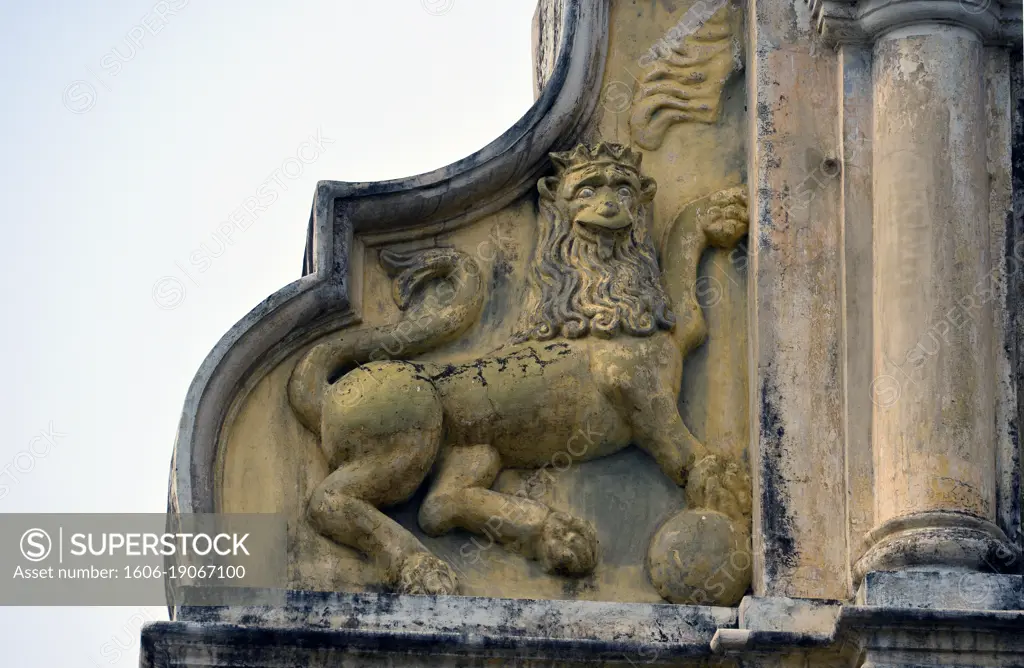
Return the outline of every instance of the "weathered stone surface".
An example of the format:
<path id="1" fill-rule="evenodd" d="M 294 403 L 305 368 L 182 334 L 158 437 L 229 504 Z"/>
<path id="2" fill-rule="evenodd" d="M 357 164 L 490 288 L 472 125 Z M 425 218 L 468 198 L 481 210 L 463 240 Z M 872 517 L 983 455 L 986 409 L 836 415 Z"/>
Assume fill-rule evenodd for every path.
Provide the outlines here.
<path id="1" fill-rule="evenodd" d="M 748 596 L 742 600 L 739 610 L 739 628 L 760 632 L 784 632 L 828 636 L 833 635 L 841 606 L 837 601 L 826 601 L 822 600 Z"/>
<path id="2" fill-rule="evenodd" d="M 315 592 L 286 592 L 285 605 L 230 607 L 184 607 L 180 609 L 179 621 L 290 628 L 347 629 L 369 631 L 413 631 L 425 634 L 450 634 L 481 637 L 548 638 L 562 640 L 657 642 L 698 645 L 709 640 L 714 629 L 736 625 L 736 609 L 710 606 L 676 606 L 665 604 L 629 604 L 576 601 L 546 601 L 439 596 L 406 596 L 390 594 L 354 594 Z M 259 601 L 259 592 L 254 592 L 254 599 Z"/>
<path id="3" fill-rule="evenodd" d="M 652 540 L 648 555 L 648 570 L 652 583 L 666 600 L 676 603 L 735 605 L 749 588 L 752 560 L 749 543 L 749 533 L 726 515 L 715 511 L 696 509 L 688 509 L 671 518 L 659 529 Z"/>
<path id="4" fill-rule="evenodd" d="M 145 666 L 517 665 L 980 666 L 1022 666 L 1021 457 L 1024 252 L 1024 100 L 1019 1 L 715 0 L 541 0 L 534 20 L 536 104 L 512 130 L 468 159 L 428 175 L 382 184 L 321 183 L 312 211 L 303 279 L 272 296 L 225 337 L 196 376 L 182 419 L 172 473 L 172 511 L 277 512 L 290 517 L 291 588 L 288 606 L 174 610 L 176 621 L 149 627 L 143 636 Z M 387 589 L 426 594 L 457 591 L 473 598 L 376 594 Z M 735 611 L 686 603 L 736 604 L 752 576 L 752 592 Z"/>
<path id="5" fill-rule="evenodd" d="M 986 154 L 989 179 L 989 222 L 994 294 L 993 298 L 995 373 L 996 522 L 1011 543 L 1021 545 L 1021 463 L 1019 438 L 1021 419 L 1018 409 L 1021 387 L 1019 372 L 1022 357 L 1015 352 L 1016 340 L 1024 331 L 1019 325 L 1024 289 L 1024 244 L 1014 222 L 1013 203 L 1016 191 L 1012 182 L 1012 153 L 1019 152 L 1022 139 L 1013 137 L 1014 97 L 1024 95 L 1024 89 L 1012 80 L 1021 73 L 1020 63 L 1014 64 L 1012 50 L 988 47 L 984 55 L 987 131 Z"/>
<path id="6" fill-rule="evenodd" d="M 429 490 L 418 511 L 419 528 L 436 538 L 457 528 L 489 538 L 538 562 L 548 574 L 570 577 L 590 576 L 598 562 L 597 534 L 590 522 L 523 495 L 511 495 L 491 489 L 503 468 L 542 470 L 562 456 L 566 464 L 597 459 L 633 444 L 651 456 L 669 479 L 685 488 L 690 508 L 722 519 L 723 541 L 705 541 L 695 526 L 684 532 L 687 558 L 680 563 L 681 546 L 654 541 L 650 563 L 657 571 L 656 588 L 675 602 L 736 603 L 748 586 L 749 478 L 734 461 L 696 441 L 676 410 L 684 358 L 704 339 L 707 330 L 696 294 L 698 264 L 707 246 L 729 249 L 746 233 L 746 201 L 742 189 L 721 193 L 682 235 L 681 300 L 668 302 L 646 216 L 656 191 L 656 182 L 640 172 L 641 156 L 621 145 L 601 143 L 551 155 L 558 172 L 539 181 L 541 218 L 529 276 L 528 305 L 511 340 L 492 354 L 460 363 L 406 361 L 458 338 L 479 319 L 483 301 L 479 266 L 472 257 L 451 248 L 406 253 L 382 250 L 379 258 L 393 279 L 394 300 L 405 313 L 397 325 L 344 330 L 315 345 L 299 359 L 288 381 L 288 400 L 302 424 L 316 435 L 331 473 L 312 491 L 307 518 L 321 534 L 358 551 L 376 565 L 383 586 L 406 593 L 453 594 L 459 590 L 457 576 L 448 565 L 381 509 L 409 501 L 433 470 Z M 748 564 L 722 592 L 715 572 L 741 551 Z M 679 570 L 664 567 L 670 550 Z"/>
<path id="7" fill-rule="evenodd" d="M 934 610 L 884 606 L 844 605 L 810 600 L 762 598 L 744 601 L 738 620 L 735 609 L 658 605 L 290 592 L 286 606 L 226 608 L 181 608 L 179 621 L 152 623 L 143 628 L 141 668 L 181 666 L 279 668 L 298 666 L 481 666 L 510 664 L 525 666 L 737 666 L 795 668 L 802 666 L 974 666 L 991 668 L 1019 666 L 1024 644 L 1024 611 Z"/>
<path id="8" fill-rule="evenodd" d="M 864 537 L 874 524 L 874 493 L 875 485 L 871 415 L 874 408 L 873 374 L 873 206 L 872 201 L 873 128 L 872 59 L 870 46 L 843 44 L 838 51 L 841 91 L 842 157 L 841 161 L 842 269 L 845 341 L 844 366 L 846 413 L 845 477 L 848 521 L 847 538 L 850 560 L 855 561 L 862 554 Z"/>
<path id="9" fill-rule="evenodd" d="M 926 608 L 968 610 L 1024 610 L 1024 577 L 1017 575 L 1004 575 L 983 573 L 947 571 L 943 572 L 910 571 L 906 572 L 874 572 L 867 574 L 858 589 L 856 601 L 860 605 L 900 608 Z"/>
<path id="10" fill-rule="evenodd" d="M 447 597 L 291 592 L 284 607 L 182 608 L 179 621 L 153 624 L 144 629 L 142 667 L 163 668 L 173 665 L 248 666 L 422 665 L 426 666 L 491 665 L 500 660 L 514 660 L 521 665 L 573 665 L 600 661 L 603 665 L 670 664 L 710 656 L 710 641 L 716 629 L 736 625 L 736 610 L 723 608 L 560 601 L 540 601 Z"/>
<path id="11" fill-rule="evenodd" d="M 662 270 L 637 281 L 615 268 L 572 276 L 572 264 L 551 270 L 541 245 L 551 213 L 571 222 L 569 240 L 586 256 L 579 233 L 599 219 L 580 222 L 562 212 L 576 197 L 552 175 L 540 181 L 539 195 L 519 191 L 535 146 L 523 147 L 522 161 L 495 167 L 520 170 L 496 192 L 460 181 L 456 165 L 443 199 L 424 189 L 419 210 L 401 187 L 379 199 L 375 188 L 324 195 L 325 221 L 334 216 L 333 236 L 347 241 L 326 273 L 350 292 L 345 318 L 331 311 L 297 326 L 274 359 L 254 369 L 221 424 L 212 487 L 222 512 L 280 512 L 291 518 L 292 586 L 298 589 L 452 591 L 475 595 L 634 601 L 664 600 L 648 576 L 649 546 L 656 530 L 685 507 L 719 510 L 748 524 L 745 253 L 739 248 L 746 226 L 742 124 L 742 9 L 736 4 L 631 6 L 629 2 L 545 3 L 535 15 L 535 60 L 539 97 L 534 137 L 555 118 L 567 117 L 552 149 L 578 135 L 598 147 L 631 112 L 610 105 L 605 94 L 627 66 L 663 47 L 642 64 L 652 77 L 625 97 L 652 106 L 659 142 L 643 155 L 643 179 L 666 179 L 656 188 L 633 183 L 630 199 L 644 204 L 633 230 L 643 230 L 642 263 Z M 685 602 L 735 602 L 748 589 L 746 567 L 732 573 L 734 591 L 718 600 L 720 566 L 743 561 L 747 541 L 737 555 L 704 548 L 695 535 L 678 578 L 711 567 Z M 570 76 L 585 77 L 602 71 L 576 43 L 608 45 L 599 105 L 589 109 L 591 89 L 580 88 L 578 107 L 558 110 L 544 106 Z M 527 341 L 523 322 L 539 314 L 563 319 Z M 307 271 L 321 271 L 320 224 L 312 228 Z M 537 282 L 580 304 L 543 303 L 529 283 Z M 622 356 L 624 340 L 675 341 Z M 696 90 L 692 113 L 661 117 Z M 629 444 L 653 454 L 656 466 L 630 453 L 612 454 Z M 602 34 L 585 33 L 603 19 L 615 27 Z M 334 344 L 308 345 L 331 329 Z M 332 387 L 325 411 L 316 387 Z M 585 260 L 598 269 L 617 256 L 612 257 Z M 689 369 L 682 384 L 677 348 Z M 749 536 L 748 526 L 729 534 Z M 348 443 L 364 448 L 356 457 Z"/>
<path id="12" fill-rule="evenodd" d="M 880 185 L 875 194 L 875 382 L 888 381 L 900 395 L 875 411 L 873 435 L 876 446 L 876 525 L 913 513 L 950 509 L 994 520 L 995 494 L 994 376 L 992 299 L 973 291 L 983 289 L 992 265 L 989 254 L 988 199 L 985 186 L 984 89 L 981 42 L 964 28 L 924 26 L 891 32 L 877 42 L 874 51 L 876 178 Z M 963 120 L 951 124 L 948 114 Z"/>
<path id="13" fill-rule="evenodd" d="M 844 443 L 845 439 L 843 364 L 842 253 L 840 229 L 839 99 L 837 55 L 817 44 L 809 10 L 802 0 L 751 3 L 749 48 L 754 65 L 748 86 L 751 138 L 750 173 L 751 211 L 749 301 L 752 360 L 751 379 L 752 448 L 755 489 L 754 534 L 754 592 L 761 595 L 844 599 L 849 590 L 846 536 Z"/>
<path id="14" fill-rule="evenodd" d="M 846 606 L 842 612 L 836 637 L 856 646 L 863 666 L 976 666 L 989 668 L 1019 666 L 1024 648 L 1024 636 L 1019 632 L 1024 625 L 1024 611 L 985 611 L 931 610 L 896 607 Z"/>
<path id="15" fill-rule="evenodd" d="M 809 630 L 790 630 L 800 626 L 800 615 L 790 616 L 783 609 L 772 630 L 745 628 L 743 618 L 737 629 L 720 629 L 711 641 L 716 654 L 739 661 L 744 666 L 976 666 L 980 667 L 1019 666 L 1024 640 L 1019 631 L 1024 621 L 1023 611 L 935 610 L 879 606 L 833 605 L 832 624 L 812 624 Z M 781 602 L 765 601 L 759 605 L 764 609 L 793 607 L 804 612 L 817 608 L 819 612 L 814 615 L 820 622 L 825 620 L 827 608 L 820 603 L 812 607 L 805 602 Z"/>

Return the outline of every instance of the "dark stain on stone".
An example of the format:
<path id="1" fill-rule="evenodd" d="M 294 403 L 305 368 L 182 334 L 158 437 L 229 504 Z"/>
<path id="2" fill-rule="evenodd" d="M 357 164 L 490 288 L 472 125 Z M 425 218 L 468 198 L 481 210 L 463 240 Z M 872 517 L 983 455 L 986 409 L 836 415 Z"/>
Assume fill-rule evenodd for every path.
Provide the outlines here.
<path id="1" fill-rule="evenodd" d="M 988 566 L 992 572 L 1001 573 L 1018 573 L 1021 568 L 1021 562 L 1020 553 L 1004 546 L 990 543 L 989 547 L 983 560 L 984 564 Z"/>
<path id="2" fill-rule="evenodd" d="M 841 369 L 842 365 L 839 340 L 836 337 L 829 340 L 827 351 L 827 367 L 830 378 L 829 384 L 833 387 L 842 387 Z"/>
<path id="3" fill-rule="evenodd" d="M 1006 427 L 1012 443 L 1012 453 L 1006 469 L 998 472 L 1006 481 L 996 496 L 997 505 L 996 516 L 1011 542 L 1018 543 L 1020 534 L 1021 494 L 1021 479 L 1019 422 L 1022 409 L 1020 391 L 1024 386 L 1024 366 L 1021 359 L 1023 340 L 1019 332 L 1024 301 L 1021 294 L 1021 281 L 1020 272 L 1024 270 L 1024 260 L 1018 256 L 1017 249 L 1024 248 L 1024 203 L 1021 194 L 1024 190 L 1024 123 L 1020 116 L 1024 111 L 1024 99 L 1018 99 L 1013 131 L 1014 137 L 1012 153 L 1012 186 L 1014 197 L 1012 208 L 1006 215 L 1005 255 L 1007 276 L 1006 287 L 1004 337 L 1006 353 L 1011 365 L 1014 386 L 1018 389 L 1018 410 L 1010 415 Z M 1021 571 L 1021 563 L 1015 563 L 1013 571 Z"/>
<path id="4" fill-rule="evenodd" d="M 766 102 L 757 102 L 757 109 L 758 136 L 761 137 L 775 134 L 772 109 Z"/>
<path id="5" fill-rule="evenodd" d="M 562 590 L 567 599 L 577 599 L 585 592 L 589 592 L 596 591 L 597 587 L 595 581 L 595 577 L 591 575 L 585 578 L 566 578 L 563 582 Z"/>
<path id="6" fill-rule="evenodd" d="M 1001 473 L 1010 477 L 1008 494 L 996 497 L 1009 507 L 997 509 L 997 518 L 1009 518 L 1009 526 L 1002 526 L 1011 541 L 1019 544 L 1021 533 L 1020 521 L 1022 500 L 1020 448 L 1020 426 L 1024 408 L 1024 333 L 1024 296 L 1021 273 L 1024 269 L 1024 253 L 1015 252 L 1016 249 L 1024 249 L 1024 68 L 1024 55 L 1016 48 L 1010 56 L 1011 89 L 1014 96 L 1011 135 L 1011 183 L 1012 197 L 1011 210 L 1007 214 L 1006 227 L 1007 233 L 1005 253 L 1010 269 L 1007 284 L 1006 322 L 1005 337 L 1011 348 L 1009 352 L 1014 386 L 1017 390 L 1017 409 L 1010 417 L 1007 427 L 1013 443 L 1013 455 L 1007 471 Z"/>
<path id="7" fill-rule="evenodd" d="M 794 568 L 797 563 L 797 549 L 793 531 L 793 518 L 788 509 L 789 499 L 786 490 L 786 481 L 782 473 L 784 462 L 784 440 L 785 430 L 782 419 L 777 409 L 778 391 L 771 379 L 770 368 L 765 374 L 761 389 L 761 410 L 760 423 L 762 456 L 761 465 L 762 525 L 766 550 L 765 563 L 766 576 L 769 581 L 775 580 L 783 568 Z"/>
<path id="8" fill-rule="evenodd" d="M 509 311 L 509 297 L 513 292 L 510 285 L 510 278 L 514 273 L 514 268 L 507 255 L 504 248 L 497 246 L 494 252 L 494 256 L 491 275 L 489 282 L 489 297 L 481 313 L 480 320 L 483 325 L 499 325 L 503 317 Z"/>
<path id="9" fill-rule="evenodd" d="M 1009 482 L 1010 492 L 1006 501 L 1009 507 L 999 514 L 1003 516 L 1007 516 L 1011 518 L 1021 518 L 1021 468 L 1019 427 L 1016 419 L 1010 419 L 1007 428 L 1012 444 L 1012 456 L 1009 465 L 1009 472 L 1002 473 L 1009 476 Z M 1020 530 L 1019 521 L 1011 519 L 1012 526 L 1003 527 L 1012 543 L 1019 544 Z M 1019 572 L 1024 570 L 1024 564 L 1020 564 L 1017 570 Z"/>
<path id="10" fill-rule="evenodd" d="M 384 615 L 392 613 L 394 611 L 397 600 L 397 595 L 391 594 L 382 594 L 374 597 L 376 605 L 375 606 L 374 613 Z"/>

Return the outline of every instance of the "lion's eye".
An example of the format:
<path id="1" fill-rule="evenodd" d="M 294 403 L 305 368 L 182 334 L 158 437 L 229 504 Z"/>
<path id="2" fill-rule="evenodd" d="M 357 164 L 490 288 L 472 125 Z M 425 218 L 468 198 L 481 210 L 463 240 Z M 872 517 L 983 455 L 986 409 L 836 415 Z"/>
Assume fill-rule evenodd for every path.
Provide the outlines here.
<path id="1" fill-rule="evenodd" d="M 595 192 L 593 188 L 587 187 L 579 189 L 576 193 L 576 198 L 589 198 L 594 196 Z"/>
<path id="2" fill-rule="evenodd" d="M 633 193 L 631 188 L 623 186 L 619 188 L 617 192 L 620 198 L 629 198 L 633 197 Z"/>

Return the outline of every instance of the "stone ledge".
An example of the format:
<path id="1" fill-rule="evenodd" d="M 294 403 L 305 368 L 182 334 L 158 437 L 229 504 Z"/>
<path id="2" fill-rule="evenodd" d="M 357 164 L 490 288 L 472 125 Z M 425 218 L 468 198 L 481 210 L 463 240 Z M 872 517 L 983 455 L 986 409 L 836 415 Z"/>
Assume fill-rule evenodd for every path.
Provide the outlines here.
<path id="1" fill-rule="evenodd" d="M 840 601 L 778 597 L 747 596 L 741 601 L 739 609 L 739 628 L 753 632 L 786 632 L 817 636 L 828 636 L 833 635 L 842 604 Z"/>
<path id="2" fill-rule="evenodd" d="M 780 658 L 798 656 L 814 665 L 842 667 L 854 665 L 866 653 L 873 661 L 893 665 L 1019 666 L 1024 650 L 1024 611 L 964 610 L 852 605 L 802 599 L 747 597 L 741 606 L 743 621 L 755 628 L 741 628 L 737 609 L 672 605 L 503 599 L 249 590 L 249 601 L 285 601 L 285 605 L 254 605 L 223 607 L 180 606 L 176 621 L 148 624 L 142 632 L 142 668 L 246 666 L 260 668 L 399 665 L 453 667 L 490 666 L 507 662 L 532 666 L 578 666 L 697 665 L 738 660 L 746 666 L 775 666 Z"/>
<path id="3" fill-rule="evenodd" d="M 916 608 L 848 605 L 843 607 L 839 620 L 839 629 L 880 630 L 892 633 L 911 630 L 940 634 L 957 631 L 1000 634 L 1001 638 L 1024 650 L 1024 610 L 1003 611 L 983 610 L 922 609 Z M 1011 636 L 1006 631 L 1016 631 Z"/>
<path id="4" fill-rule="evenodd" d="M 840 617 L 837 638 L 863 652 L 866 664 L 881 666 L 950 666 L 988 668 L 1020 668 L 1024 654 L 1024 611 L 959 610 L 862 606 L 845 606 Z"/>
<path id="5" fill-rule="evenodd" d="M 823 624 L 817 631 L 719 629 L 712 641 L 712 650 L 721 656 L 739 659 L 747 666 L 778 665 L 771 657 L 801 655 L 810 665 L 833 666 L 875 665 L 880 666 L 975 666 L 989 668 L 1019 668 L 1024 650 L 1024 611 L 963 610 L 844 605 L 838 608 L 835 628 L 828 632 Z M 759 605 L 764 610 L 786 606 L 789 599 L 762 599 Z M 797 609 L 811 602 L 797 600 Z"/>
<path id="6" fill-rule="evenodd" d="M 226 624 L 204 624 L 188 622 L 156 622 L 143 627 L 140 668 L 167 668 L 181 666 L 274 668 L 298 666 L 311 667 L 384 663 L 388 665 L 492 665 L 495 660 L 528 659 L 559 664 L 600 662 L 607 665 L 639 663 L 658 665 L 705 657 L 710 654 L 710 642 L 680 644 L 581 639 L 577 640 L 522 636 L 498 636 L 451 633 L 427 633 L 341 629 L 257 628 Z"/>
<path id="7" fill-rule="evenodd" d="M 491 637 L 540 637 L 555 639 L 615 642 L 624 639 L 636 642 L 707 646 L 716 629 L 737 626 L 737 610 L 729 608 L 659 604 L 598 602 L 571 600 L 540 600 L 450 596 L 409 596 L 386 594 L 258 590 L 247 590 L 245 601 L 268 601 L 267 605 L 221 606 L 181 606 L 175 621 L 233 625 L 256 628 L 298 628 L 330 630 L 334 629 L 393 632 L 415 628 L 417 633 Z"/>
<path id="8" fill-rule="evenodd" d="M 445 657 L 482 660 L 532 658 L 543 661 L 660 664 L 711 655 L 710 641 L 718 628 L 737 625 L 737 610 L 727 608 L 557 600 L 553 601 L 286 591 L 286 604 L 219 607 L 180 606 L 176 621 L 149 624 L 143 631 L 142 666 L 148 668 L 171 666 L 324 666 L 357 659 L 380 661 L 386 655 L 403 654 L 402 666 L 414 659 L 425 665 L 444 665 Z M 280 600 L 282 592 L 251 590 L 246 600 Z"/>

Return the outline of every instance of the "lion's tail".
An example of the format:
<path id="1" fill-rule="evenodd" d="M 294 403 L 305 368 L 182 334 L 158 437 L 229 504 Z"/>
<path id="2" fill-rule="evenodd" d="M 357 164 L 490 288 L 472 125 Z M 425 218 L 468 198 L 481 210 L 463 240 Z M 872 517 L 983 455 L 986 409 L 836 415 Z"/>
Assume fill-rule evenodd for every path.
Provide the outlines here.
<path id="1" fill-rule="evenodd" d="M 477 319 L 483 303 L 479 265 L 469 256 L 452 248 L 436 248 L 415 252 L 380 251 L 380 261 L 393 280 L 393 298 L 405 316 L 394 325 L 341 331 L 313 347 L 301 358 L 291 374 L 288 385 L 289 401 L 303 425 L 319 435 L 324 396 L 329 385 L 354 368 L 366 362 L 409 357 L 424 352 L 461 335 Z"/>

